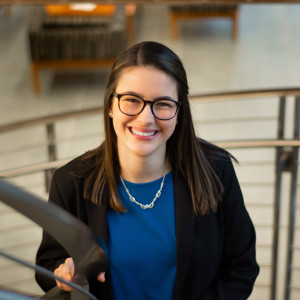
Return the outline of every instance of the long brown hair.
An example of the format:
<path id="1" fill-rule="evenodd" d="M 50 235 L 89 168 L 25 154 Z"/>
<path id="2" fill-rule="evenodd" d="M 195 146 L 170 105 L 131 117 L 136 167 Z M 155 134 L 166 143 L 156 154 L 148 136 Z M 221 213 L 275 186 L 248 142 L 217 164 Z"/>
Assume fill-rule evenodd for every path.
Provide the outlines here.
<path id="1" fill-rule="evenodd" d="M 97 203 L 101 205 L 101 200 L 104 190 L 108 187 L 110 207 L 119 212 L 125 210 L 119 197 L 117 184 L 120 174 L 120 168 L 117 150 L 117 139 L 109 113 L 111 107 L 112 95 L 115 90 L 119 77 L 124 69 L 131 66 L 152 66 L 164 72 L 174 79 L 177 85 L 178 99 L 182 103 L 178 113 L 177 124 L 174 132 L 167 142 L 167 156 L 173 168 L 176 168 L 186 180 L 188 184 L 195 214 L 200 215 L 206 214 L 210 211 L 216 211 L 218 202 L 221 198 L 222 190 L 222 185 L 210 162 L 210 158 L 213 154 L 226 155 L 227 152 L 212 145 L 204 141 L 200 141 L 196 138 L 188 97 L 188 87 L 186 73 L 182 63 L 178 56 L 171 50 L 162 44 L 154 42 L 143 42 L 133 46 L 119 55 L 111 70 L 106 90 L 104 104 L 104 113 L 105 141 L 98 148 L 88 152 L 84 155 L 83 159 L 90 162 L 83 172 L 85 178 L 84 183 L 84 198 L 89 198 L 93 203 Z"/>

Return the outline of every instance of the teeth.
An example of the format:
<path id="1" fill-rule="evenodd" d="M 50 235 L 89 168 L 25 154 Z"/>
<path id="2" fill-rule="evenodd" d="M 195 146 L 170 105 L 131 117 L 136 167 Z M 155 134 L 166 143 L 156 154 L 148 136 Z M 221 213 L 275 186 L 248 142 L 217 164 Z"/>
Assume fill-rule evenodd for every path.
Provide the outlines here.
<path id="1" fill-rule="evenodd" d="M 154 132 L 140 132 L 132 129 L 132 133 L 136 134 L 134 135 L 145 136 L 153 136 L 155 134 L 155 130 Z"/>

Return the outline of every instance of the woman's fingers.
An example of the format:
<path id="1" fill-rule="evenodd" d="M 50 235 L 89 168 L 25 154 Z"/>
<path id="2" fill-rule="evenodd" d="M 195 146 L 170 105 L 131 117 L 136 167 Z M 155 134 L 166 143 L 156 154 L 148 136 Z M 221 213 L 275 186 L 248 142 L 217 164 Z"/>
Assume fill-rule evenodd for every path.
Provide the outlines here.
<path id="1" fill-rule="evenodd" d="M 70 257 L 71 258 L 67 258 L 64 263 L 59 266 L 54 272 L 55 275 L 59 276 L 68 281 L 71 281 L 74 275 L 74 263 L 72 258 Z M 65 291 L 71 291 L 72 289 L 71 287 L 63 283 L 58 280 L 56 280 L 58 287 Z M 97 279 L 101 282 L 105 282 L 105 272 L 101 272 L 98 276 Z"/>
<path id="2" fill-rule="evenodd" d="M 55 275 L 59 276 L 68 281 L 71 281 L 73 277 L 74 273 L 74 263 L 72 258 L 67 258 L 64 263 L 59 266 L 54 272 Z M 56 281 L 58 287 L 66 291 L 71 291 L 72 289 L 71 287 L 57 280 Z"/>

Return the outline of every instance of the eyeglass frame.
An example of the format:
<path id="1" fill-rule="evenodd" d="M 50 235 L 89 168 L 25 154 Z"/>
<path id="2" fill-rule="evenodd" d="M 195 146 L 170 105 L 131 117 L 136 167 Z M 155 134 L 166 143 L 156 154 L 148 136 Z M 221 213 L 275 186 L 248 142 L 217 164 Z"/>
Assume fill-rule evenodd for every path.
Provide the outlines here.
<path id="1" fill-rule="evenodd" d="M 157 98 L 153 100 L 145 100 L 141 97 L 137 95 L 129 93 L 120 94 L 115 92 L 111 94 L 118 99 L 118 106 L 120 111 L 124 114 L 130 116 L 136 116 L 140 114 L 145 108 L 147 104 L 149 104 L 152 112 L 153 116 L 159 120 L 165 121 L 173 119 L 176 115 L 177 114 L 182 103 L 178 101 L 175 100 L 162 97 Z M 143 106 L 141 110 L 137 114 L 131 115 L 133 114 L 128 114 L 123 112 L 120 107 L 120 100 L 122 96 L 127 96 L 125 95 L 133 96 L 138 98 L 143 101 Z M 176 104 L 177 108 L 176 107 L 176 111 L 173 117 L 166 119 L 162 119 L 157 117 L 154 112 L 153 109 L 153 105 L 157 102 L 161 101 L 164 100 L 170 101 Z"/>

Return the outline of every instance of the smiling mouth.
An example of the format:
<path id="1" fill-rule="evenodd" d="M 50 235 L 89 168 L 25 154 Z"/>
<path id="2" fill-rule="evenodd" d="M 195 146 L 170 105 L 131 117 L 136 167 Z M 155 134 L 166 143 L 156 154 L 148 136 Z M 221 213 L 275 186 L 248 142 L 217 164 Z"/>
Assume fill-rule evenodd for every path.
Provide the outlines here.
<path id="1" fill-rule="evenodd" d="M 131 128 L 131 132 L 135 135 L 142 136 L 148 137 L 146 136 L 151 136 L 155 135 L 156 131 L 150 132 L 142 132 L 135 130 Z"/>

